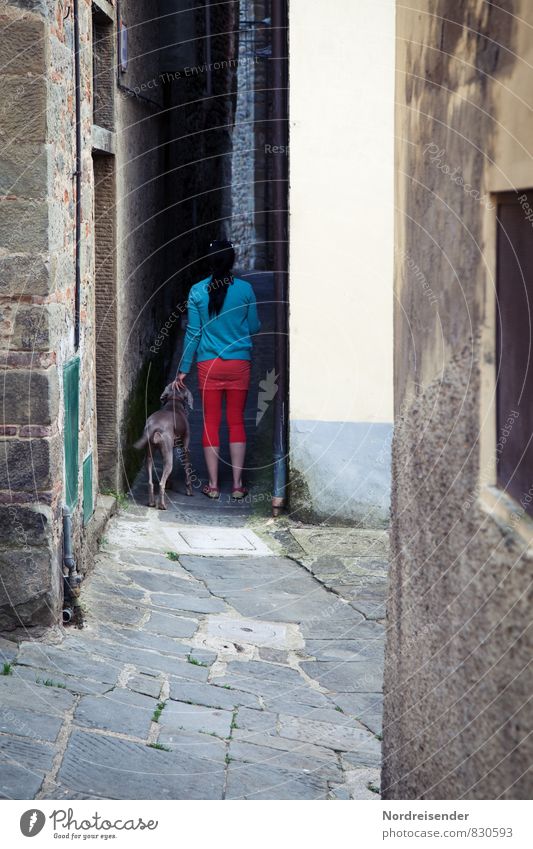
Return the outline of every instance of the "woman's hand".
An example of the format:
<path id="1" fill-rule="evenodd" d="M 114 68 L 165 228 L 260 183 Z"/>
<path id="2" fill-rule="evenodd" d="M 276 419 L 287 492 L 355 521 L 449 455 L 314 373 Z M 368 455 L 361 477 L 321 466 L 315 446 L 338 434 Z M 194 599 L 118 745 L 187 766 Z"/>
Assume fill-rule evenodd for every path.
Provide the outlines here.
<path id="1" fill-rule="evenodd" d="M 186 388 L 185 383 L 185 378 L 187 377 L 187 373 L 183 372 L 179 372 L 175 380 L 174 385 L 176 388 L 182 390 Z"/>

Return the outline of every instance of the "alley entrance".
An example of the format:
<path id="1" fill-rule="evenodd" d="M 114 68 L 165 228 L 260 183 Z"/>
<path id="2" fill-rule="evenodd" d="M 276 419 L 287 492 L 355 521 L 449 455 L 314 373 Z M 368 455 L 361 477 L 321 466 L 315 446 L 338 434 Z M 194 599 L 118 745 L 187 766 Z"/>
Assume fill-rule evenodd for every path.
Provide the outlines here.
<path id="1" fill-rule="evenodd" d="M 262 326 L 260 332 L 254 339 L 251 379 L 245 414 L 245 422 L 248 444 L 244 478 L 249 494 L 242 504 L 231 500 L 231 472 L 226 424 L 221 427 L 220 498 L 209 502 L 214 521 L 239 521 L 253 513 L 267 515 L 271 508 L 273 464 L 272 458 L 274 398 L 278 388 L 275 369 L 275 322 L 273 274 L 269 272 L 246 274 L 236 271 L 236 276 L 243 276 L 253 285 Z M 176 513 L 177 518 L 194 522 L 196 517 L 204 513 L 206 497 L 201 493 L 201 486 L 207 479 L 202 445 L 203 413 L 197 382 L 196 368 L 192 368 L 187 382 L 194 399 L 194 409 L 189 415 L 191 435 L 191 457 L 194 478 L 193 486 L 194 498 L 185 496 L 185 479 L 183 467 L 176 452 L 173 475 L 171 481 L 172 489 L 167 488 L 168 509 Z M 143 505 L 147 504 L 147 476 L 144 463 L 131 488 L 131 496 L 136 504 Z M 167 378 L 167 383 L 174 379 L 181 354 L 181 346 L 179 342 Z M 162 467 L 161 457 L 158 453 L 155 457 L 155 479 L 158 480 Z"/>

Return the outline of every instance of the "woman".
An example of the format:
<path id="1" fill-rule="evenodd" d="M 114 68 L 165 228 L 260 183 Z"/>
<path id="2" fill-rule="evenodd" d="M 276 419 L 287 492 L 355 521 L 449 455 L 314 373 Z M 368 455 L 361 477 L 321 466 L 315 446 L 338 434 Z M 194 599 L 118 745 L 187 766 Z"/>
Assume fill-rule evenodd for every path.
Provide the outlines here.
<path id="1" fill-rule="evenodd" d="M 244 410 L 250 379 L 252 336 L 260 330 L 255 296 L 250 283 L 233 276 L 232 270 L 235 259 L 235 253 L 231 242 L 220 240 L 211 243 L 209 250 L 212 275 L 191 288 L 188 301 L 188 324 L 176 384 L 182 389 L 196 354 L 198 363 L 198 375 L 204 414 L 203 446 L 209 481 L 201 491 L 210 498 L 218 498 L 220 494 L 218 482 L 219 446 L 219 431 L 222 414 L 222 398 L 226 395 L 226 413 L 229 432 L 229 445 L 233 476 L 232 497 L 241 500 L 248 493 L 241 480 L 246 450 L 246 435 L 244 425 Z"/>

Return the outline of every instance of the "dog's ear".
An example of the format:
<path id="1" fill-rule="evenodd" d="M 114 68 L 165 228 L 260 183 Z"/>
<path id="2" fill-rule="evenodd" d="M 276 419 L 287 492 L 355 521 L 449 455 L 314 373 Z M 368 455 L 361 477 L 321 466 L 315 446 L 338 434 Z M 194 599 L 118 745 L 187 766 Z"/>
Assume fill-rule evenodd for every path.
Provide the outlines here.
<path id="1" fill-rule="evenodd" d="M 170 385 L 167 385 L 160 397 L 160 402 L 163 404 L 167 402 L 172 389 L 172 384 L 168 384 Z"/>

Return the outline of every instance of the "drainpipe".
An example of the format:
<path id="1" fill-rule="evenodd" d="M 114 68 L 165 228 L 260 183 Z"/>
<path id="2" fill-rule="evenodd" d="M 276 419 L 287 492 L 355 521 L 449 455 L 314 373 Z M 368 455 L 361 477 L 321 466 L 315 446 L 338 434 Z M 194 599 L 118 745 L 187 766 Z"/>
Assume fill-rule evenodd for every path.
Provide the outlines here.
<path id="1" fill-rule="evenodd" d="M 81 580 L 77 572 L 75 559 L 73 555 L 72 536 L 72 518 L 71 513 L 68 507 L 63 506 L 63 571 L 64 593 L 63 622 L 67 623 L 71 621 L 74 615 L 74 608 L 79 605 L 79 597 Z"/>
<path id="2" fill-rule="evenodd" d="M 286 502 L 287 468 L 288 346 L 287 295 L 288 261 L 288 202 L 287 155 L 275 154 L 273 158 L 272 176 L 273 194 L 273 220 L 275 325 L 275 372 L 278 377 L 278 389 L 274 401 L 273 479 L 272 512 L 274 516 L 279 516 Z M 287 87 L 288 83 L 287 64 L 287 11 L 286 0 L 272 0 L 272 57 L 270 61 L 273 111 L 272 116 L 272 144 L 286 151 L 287 141 Z"/>
<path id="3" fill-rule="evenodd" d="M 206 97 L 210 98 L 213 92 L 212 77 L 212 71 L 211 67 L 212 63 L 212 43 L 211 38 L 212 34 L 210 5 L 206 4 L 205 9 L 205 53 L 207 69 L 206 72 Z"/>
<path id="4" fill-rule="evenodd" d="M 75 94 L 75 119 L 76 123 L 75 144 L 75 184 L 76 188 L 75 219 L 75 304 L 74 337 L 75 351 L 79 349 L 80 335 L 80 305 L 81 283 L 80 247 L 81 233 L 81 152 L 82 148 L 81 133 L 81 87 L 80 54 L 79 9 L 79 0 L 74 0 L 73 4 L 74 48 Z"/>

